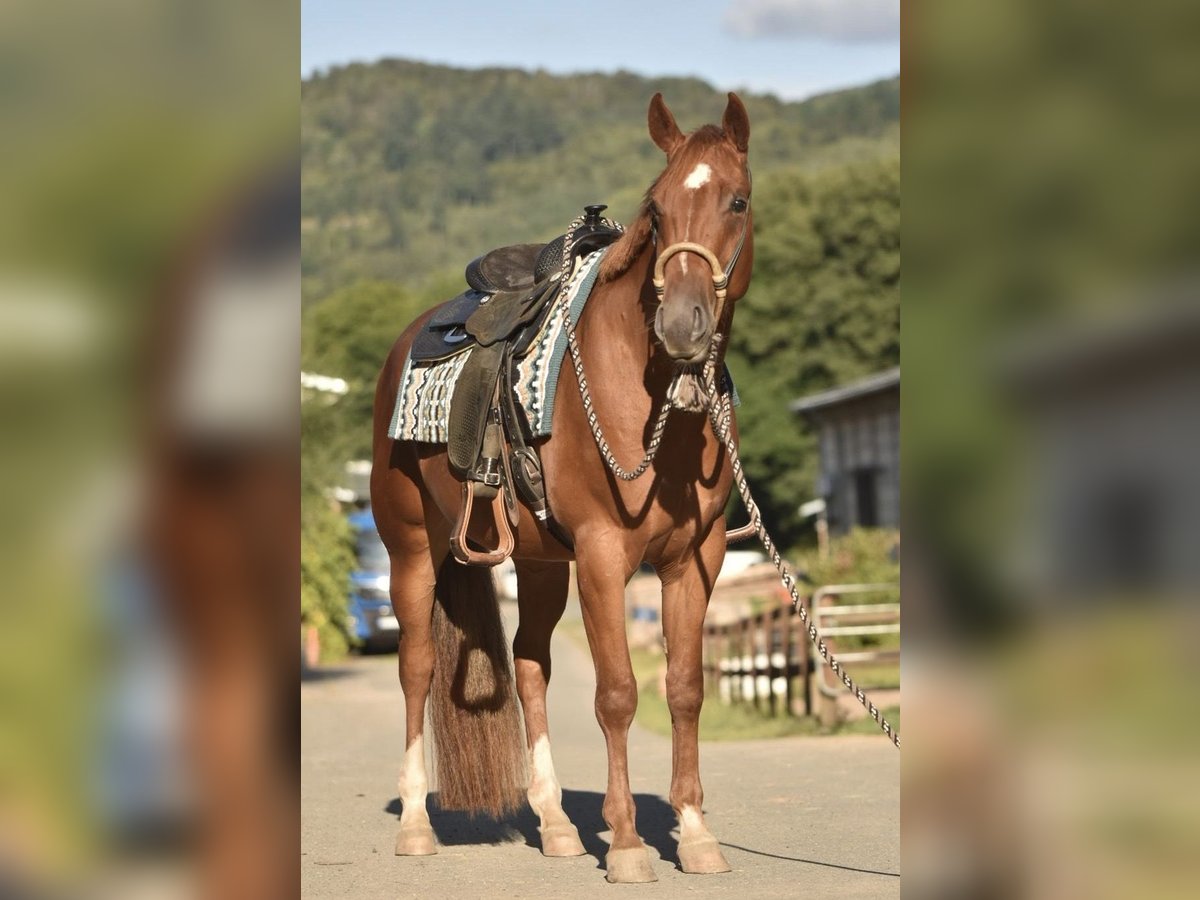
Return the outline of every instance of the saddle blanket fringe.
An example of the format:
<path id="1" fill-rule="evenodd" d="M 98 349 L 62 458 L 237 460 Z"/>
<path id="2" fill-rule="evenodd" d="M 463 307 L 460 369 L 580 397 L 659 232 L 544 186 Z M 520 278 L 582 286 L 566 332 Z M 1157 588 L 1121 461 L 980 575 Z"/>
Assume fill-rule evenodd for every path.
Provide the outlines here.
<path id="1" fill-rule="evenodd" d="M 585 258 L 566 287 L 560 294 L 526 355 L 516 361 L 517 375 L 514 388 L 518 405 L 524 412 L 534 438 L 550 435 L 553 411 L 559 376 L 567 346 L 564 310 L 569 308 L 572 320 L 578 322 L 598 275 L 598 265 L 608 248 L 603 248 Z M 468 349 L 451 357 L 431 363 L 415 363 L 410 356 L 406 359 L 388 434 L 392 439 L 442 444 L 447 442 L 450 405 L 455 383 L 472 350 Z"/>

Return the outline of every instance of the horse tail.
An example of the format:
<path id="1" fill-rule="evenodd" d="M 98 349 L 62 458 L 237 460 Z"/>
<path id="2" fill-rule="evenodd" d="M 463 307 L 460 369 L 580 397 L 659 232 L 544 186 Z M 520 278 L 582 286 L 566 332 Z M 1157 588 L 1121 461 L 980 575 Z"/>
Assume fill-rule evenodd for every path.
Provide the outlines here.
<path id="1" fill-rule="evenodd" d="M 439 806 L 446 809 L 489 814 L 497 818 L 516 811 L 524 802 L 525 751 L 522 731 L 514 697 L 515 686 L 491 570 L 464 566 L 448 556 L 438 572 L 432 626 L 435 658 L 430 707 Z"/>

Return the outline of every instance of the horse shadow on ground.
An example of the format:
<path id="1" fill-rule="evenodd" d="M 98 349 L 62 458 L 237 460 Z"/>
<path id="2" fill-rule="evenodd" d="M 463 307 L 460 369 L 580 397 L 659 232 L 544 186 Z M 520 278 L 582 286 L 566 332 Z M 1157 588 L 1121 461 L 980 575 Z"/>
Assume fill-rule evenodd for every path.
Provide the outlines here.
<path id="1" fill-rule="evenodd" d="M 540 850 L 539 818 L 527 804 L 513 816 L 501 819 L 438 808 L 437 795 L 434 791 L 430 796 L 429 813 L 432 826 L 438 841 L 445 846 L 509 843 L 522 838 L 526 845 Z M 601 792 L 575 790 L 563 788 L 562 809 L 577 828 L 586 853 L 596 859 L 598 868 L 603 868 L 609 844 L 599 835 L 609 830 L 601 815 L 604 796 Z M 669 804 L 659 796 L 643 793 L 634 795 L 638 831 L 646 844 L 656 850 L 664 861 L 678 866 L 677 837 L 671 833 L 676 827 L 676 816 Z M 386 804 L 385 811 L 398 816 L 403 808 L 398 797 Z"/>
<path id="2" fill-rule="evenodd" d="M 323 667 L 300 667 L 300 682 L 319 682 L 339 679 L 354 674 L 354 670 L 347 667 L 338 667 L 327 666 Z"/>

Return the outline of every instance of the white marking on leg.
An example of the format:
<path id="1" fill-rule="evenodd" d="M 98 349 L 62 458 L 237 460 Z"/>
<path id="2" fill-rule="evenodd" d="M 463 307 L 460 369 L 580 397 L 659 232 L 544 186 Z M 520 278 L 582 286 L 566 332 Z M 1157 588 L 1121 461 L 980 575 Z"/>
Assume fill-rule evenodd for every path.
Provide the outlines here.
<path id="1" fill-rule="evenodd" d="M 546 813 L 550 807 L 561 811 L 561 787 L 555 772 L 548 735 L 540 735 L 534 745 L 530 765 L 530 785 L 528 791 L 528 798 L 532 808 L 546 824 Z"/>
<path id="2" fill-rule="evenodd" d="M 712 837 L 704 821 L 702 813 L 694 806 L 684 806 L 679 812 L 680 828 L 680 843 L 688 842 L 693 840 Z"/>
<path id="3" fill-rule="evenodd" d="M 699 163 L 684 181 L 684 187 L 690 190 L 696 190 L 708 182 L 711 176 L 712 171 L 709 165 L 705 163 Z"/>
<path id="4" fill-rule="evenodd" d="M 409 746 L 406 751 L 398 786 L 402 804 L 401 827 L 415 819 L 423 818 L 427 820 L 426 802 L 428 789 L 423 743 L 423 737 L 419 734 Z"/>

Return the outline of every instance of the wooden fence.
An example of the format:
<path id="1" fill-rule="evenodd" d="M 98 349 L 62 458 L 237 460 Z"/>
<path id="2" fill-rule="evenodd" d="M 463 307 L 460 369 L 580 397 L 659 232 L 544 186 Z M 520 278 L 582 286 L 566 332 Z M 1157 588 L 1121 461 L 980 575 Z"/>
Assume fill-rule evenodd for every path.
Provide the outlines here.
<path id="1" fill-rule="evenodd" d="M 766 715 L 812 715 L 817 711 L 823 720 L 836 715 L 838 696 L 846 690 L 817 655 L 798 613 L 788 603 L 732 622 L 704 626 L 704 664 L 706 687 L 724 702 L 749 704 Z M 871 648 L 839 651 L 839 641 L 856 636 L 899 634 L 900 603 L 896 602 L 865 604 L 846 604 L 839 602 L 849 595 L 896 594 L 899 586 L 888 584 L 824 585 L 805 599 L 805 608 L 833 654 L 853 671 L 853 664 L 899 661 L 899 648 Z"/>

